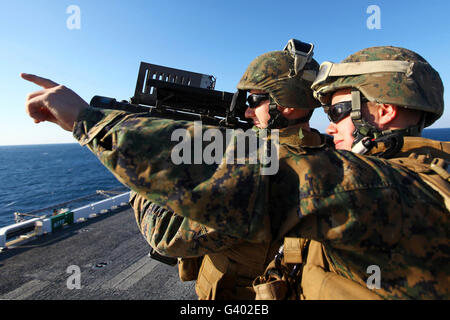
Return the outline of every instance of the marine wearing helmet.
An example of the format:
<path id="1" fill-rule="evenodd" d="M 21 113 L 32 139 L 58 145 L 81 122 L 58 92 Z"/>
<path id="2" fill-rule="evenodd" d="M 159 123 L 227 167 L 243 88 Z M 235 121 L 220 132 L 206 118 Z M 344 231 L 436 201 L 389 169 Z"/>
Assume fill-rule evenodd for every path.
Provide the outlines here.
<path id="1" fill-rule="evenodd" d="M 274 51 L 262 54 L 252 61 L 236 87 L 242 94 L 249 92 L 247 100 L 249 107 L 245 112 L 245 116 L 254 120 L 254 124 L 261 128 L 282 128 L 297 123 L 308 123 L 314 109 L 320 106 L 319 102 L 314 99 L 312 91 L 310 87 L 315 78 L 320 65 L 312 58 L 314 45 L 291 39 L 282 51 Z"/>
<path id="2" fill-rule="evenodd" d="M 450 177 L 448 170 L 450 143 L 418 137 L 423 127 L 430 125 L 440 117 L 443 111 L 443 85 L 438 73 L 419 55 L 407 49 L 391 47 L 375 47 L 359 51 L 338 64 L 324 62 L 312 87 L 315 95 L 323 105 L 331 122 L 326 132 L 333 136 L 337 151 L 304 148 L 305 155 L 297 156 L 301 193 L 299 223 L 291 228 L 291 232 L 263 275 L 256 278 L 253 284 L 257 299 L 430 299 L 448 299 L 449 293 L 447 265 L 449 260 L 448 240 L 450 197 Z M 378 268 L 379 283 L 374 285 L 367 278 L 368 266 Z"/>
<path id="3" fill-rule="evenodd" d="M 374 60 L 370 52 L 365 62 L 383 61 L 378 64 L 362 64 L 362 69 L 336 65 L 317 80 L 317 91 L 330 96 L 329 113 L 336 125 L 349 118 L 351 123 L 363 119 L 381 133 L 381 137 L 404 136 L 404 146 L 397 157 L 388 160 L 320 147 L 285 146 L 278 173 L 269 179 L 259 176 L 259 164 L 229 164 L 214 166 L 205 163 L 189 166 L 179 166 L 170 161 L 171 135 L 177 129 L 194 130 L 192 123 L 153 118 L 143 114 L 131 116 L 121 111 L 91 108 L 74 92 L 49 80 L 38 77 L 25 77 L 45 88 L 27 97 L 26 109 L 35 121 L 51 120 L 67 130 L 72 128 L 74 136 L 82 145 L 86 145 L 117 178 L 140 195 L 142 206 L 134 204 L 135 212 L 141 232 L 163 254 L 192 257 L 208 252 L 202 262 L 196 288 L 200 298 L 248 299 L 255 295 L 251 284 L 260 285 L 253 281 L 275 255 L 273 271 L 270 265 L 262 280 L 274 285 L 265 293 L 304 299 L 356 299 L 365 297 L 353 289 L 355 285 L 383 299 L 449 299 L 450 258 L 448 241 L 449 219 L 449 176 L 445 167 L 449 160 L 450 143 L 409 136 L 414 130 L 408 128 L 429 124 L 442 112 L 438 109 L 440 100 L 439 81 L 433 82 L 433 73 L 421 72 L 428 65 L 400 59 L 400 64 L 375 54 Z M 378 266 L 381 271 L 379 285 L 369 289 L 368 267 Z M 427 105 L 402 103 L 378 99 L 391 98 L 404 99 L 417 93 Z M 407 119 L 397 114 L 410 108 L 419 114 L 411 116 L 406 123 L 394 123 L 388 119 Z M 373 79 L 359 90 L 350 80 L 360 76 Z M 173 211 L 151 211 L 149 206 L 152 202 Z M 365 89 L 372 84 L 382 92 L 372 95 Z M 368 99 L 378 113 L 373 112 L 365 101 L 361 108 L 361 95 Z M 342 87 L 324 90 L 342 77 Z M 303 61 L 294 59 L 294 73 Z M 387 72 L 387 85 L 374 79 L 382 79 Z M 283 281 L 290 290 L 279 290 Z M 349 103 L 351 115 L 341 116 L 347 112 Z M 434 91 L 437 103 L 431 100 Z M 357 116 L 359 110 L 365 117 Z M 345 279 L 345 287 L 339 284 Z"/>
<path id="4" fill-rule="evenodd" d="M 407 49 L 389 46 L 381 46 L 364 49 L 350 56 L 338 64 L 327 62 L 322 63 L 319 73 L 312 86 L 316 98 L 322 103 L 332 122 L 328 128 L 326 133 L 333 135 L 338 149 L 351 149 L 358 153 L 365 153 L 373 146 L 375 140 L 391 140 L 392 148 L 390 153 L 394 154 L 397 149 L 401 148 L 401 136 L 419 136 L 423 128 L 432 124 L 442 115 L 444 106 L 443 99 L 443 85 L 439 75 L 424 58 L 412 51 Z M 351 136 L 339 133 L 339 126 L 343 127 L 347 121 L 347 127 L 354 126 Z M 351 117 L 344 121 L 347 115 Z"/>

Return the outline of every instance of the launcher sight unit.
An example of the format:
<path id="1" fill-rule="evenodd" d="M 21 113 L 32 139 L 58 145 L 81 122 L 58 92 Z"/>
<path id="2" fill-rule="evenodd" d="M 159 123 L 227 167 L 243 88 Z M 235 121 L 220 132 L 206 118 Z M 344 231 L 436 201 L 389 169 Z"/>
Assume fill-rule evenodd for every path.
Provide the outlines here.
<path id="1" fill-rule="evenodd" d="M 141 62 L 134 95 L 129 102 L 101 96 L 94 96 L 90 102 L 90 106 L 98 108 L 122 110 L 133 113 L 148 113 L 148 116 L 173 119 L 174 120 L 200 121 L 204 124 L 222 127 L 247 129 L 253 126 L 244 116 L 246 107 L 245 95 L 237 92 L 233 93 L 214 90 L 216 80 L 214 76 L 208 75 Z"/>

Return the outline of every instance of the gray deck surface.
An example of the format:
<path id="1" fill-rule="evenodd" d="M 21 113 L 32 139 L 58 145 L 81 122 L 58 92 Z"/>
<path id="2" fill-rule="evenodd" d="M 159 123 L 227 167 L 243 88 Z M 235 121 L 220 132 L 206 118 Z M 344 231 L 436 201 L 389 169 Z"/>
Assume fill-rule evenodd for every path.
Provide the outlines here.
<path id="1" fill-rule="evenodd" d="M 197 299 L 194 290 L 194 282 L 183 282 L 179 280 L 177 267 L 163 264 L 148 257 L 149 246 L 137 228 L 132 210 L 127 206 L 125 210 L 118 210 L 81 223 L 75 224 L 55 233 L 49 234 L 15 248 L 0 253 L 0 299 L 27 300 L 96 300 L 100 299 L 127 300 L 170 300 Z M 81 289 L 69 289 L 68 284 L 77 284 L 73 280 L 74 272 L 67 269 L 71 266 L 79 266 Z"/>

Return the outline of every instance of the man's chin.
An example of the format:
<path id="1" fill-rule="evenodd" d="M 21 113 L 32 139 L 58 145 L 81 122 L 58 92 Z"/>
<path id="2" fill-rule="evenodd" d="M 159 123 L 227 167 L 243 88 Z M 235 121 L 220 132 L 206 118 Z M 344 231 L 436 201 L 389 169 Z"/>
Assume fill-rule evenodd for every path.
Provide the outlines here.
<path id="1" fill-rule="evenodd" d="M 345 141 L 337 141 L 339 142 L 335 142 L 335 149 L 338 150 L 344 150 L 351 151 L 352 149 L 350 145 L 349 147 Z"/>
<path id="2" fill-rule="evenodd" d="M 342 141 L 336 141 L 334 142 L 335 146 L 335 149 L 340 150 L 345 150 L 344 143 L 344 141 L 340 140 Z"/>

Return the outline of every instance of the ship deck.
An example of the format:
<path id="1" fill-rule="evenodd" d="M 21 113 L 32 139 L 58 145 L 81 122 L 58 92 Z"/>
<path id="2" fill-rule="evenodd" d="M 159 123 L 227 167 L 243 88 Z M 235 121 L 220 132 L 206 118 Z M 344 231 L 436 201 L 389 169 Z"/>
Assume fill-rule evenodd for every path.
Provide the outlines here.
<path id="1" fill-rule="evenodd" d="M 89 220 L 69 226 L 60 231 L 42 236 L 25 244 L 12 248 L 0 253 L 0 299 L 25 300 L 176 300 L 197 299 L 194 288 L 195 282 L 183 282 L 179 279 L 177 267 L 164 264 L 152 259 L 148 255 L 150 247 L 138 230 L 131 207 L 127 206 Z"/>

